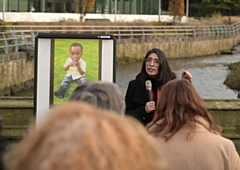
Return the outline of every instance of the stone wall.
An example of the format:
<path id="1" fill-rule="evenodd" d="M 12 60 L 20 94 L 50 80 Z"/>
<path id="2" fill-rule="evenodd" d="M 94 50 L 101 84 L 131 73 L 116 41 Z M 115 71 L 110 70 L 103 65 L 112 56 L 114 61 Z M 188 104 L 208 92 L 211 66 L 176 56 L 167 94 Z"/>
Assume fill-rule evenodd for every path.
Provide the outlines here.
<path id="1" fill-rule="evenodd" d="M 7 139 L 12 140 L 18 140 L 25 136 L 29 127 L 29 123 L 33 121 L 34 119 L 33 97 L 0 97 L 0 112 L 3 119 L 3 128 L 2 135 L 6 137 Z M 213 116 L 216 123 L 220 125 L 223 129 L 223 136 L 232 140 L 236 147 L 240 156 L 240 124 L 239 126 L 240 118 L 240 110 L 239 99 L 208 99 L 204 101 L 209 111 Z"/>
<path id="2" fill-rule="evenodd" d="M 117 44 L 117 62 L 123 58 L 127 58 L 129 60 L 142 60 L 147 51 L 152 48 L 159 48 L 164 51 L 168 58 L 178 58 L 204 56 L 208 55 L 212 55 L 222 52 L 220 51 L 228 50 L 239 44 L 240 40 L 240 35 L 232 38 L 227 38 L 208 40 L 189 41 L 185 41 L 177 40 L 179 41 L 159 42 L 142 42 L 130 43 L 126 41 L 126 43 L 122 42 Z M 2 82 L 0 85 L 0 96 L 4 96 L 33 87 L 34 85 L 34 61 L 33 56 L 29 57 L 29 54 L 24 52 L 19 52 L 17 53 L 11 53 L 7 55 L 3 54 L 0 54 L 0 71 Z"/>
<path id="3" fill-rule="evenodd" d="M 4 136 L 9 140 L 18 140 L 25 136 L 26 134 L 30 124 L 34 117 L 33 112 L 34 114 L 33 97 L 0 97 L 0 111 L 1 115 L 3 118 L 2 123 L 3 129 L 1 133 Z"/>
<path id="4" fill-rule="evenodd" d="M 216 123 L 221 126 L 223 130 L 222 133 L 224 137 L 231 139 L 234 143 L 239 154 L 240 156 L 240 123 L 239 125 L 240 119 L 240 106 L 239 104 L 240 100 L 238 99 L 225 99 L 227 100 L 219 99 L 205 99 L 206 106 L 213 117 Z"/>
<path id="5" fill-rule="evenodd" d="M 11 53 L 7 55 L 5 54 L 1 54 L 0 57 L 0 72 L 1 76 L 0 91 L 0 96 L 10 95 L 10 94 L 27 89 L 32 88 L 34 84 L 34 61 L 33 59 L 29 59 L 28 55 L 24 52 L 20 52 L 16 53 Z"/>
<path id="6" fill-rule="evenodd" d="M 226 38 L 209 40 L 187 41 L 181 41 L 159 42 L 150 42 L 138 43 L 140 42 L 132 43 L 125 43 L 117 44 L 117 57 L 123 57 L 139 59 L 143 59 L 144 56 L 149 49 L 154 48 L 160 48 L 165 53 L 168 58 L 176 58 L 193 57 L 210 55 L 214 55 L 219 53 L 222 51 L 229 50 L 235 46 L 240 43 L 240 36 L 237 36 L 233 38 Z"/>

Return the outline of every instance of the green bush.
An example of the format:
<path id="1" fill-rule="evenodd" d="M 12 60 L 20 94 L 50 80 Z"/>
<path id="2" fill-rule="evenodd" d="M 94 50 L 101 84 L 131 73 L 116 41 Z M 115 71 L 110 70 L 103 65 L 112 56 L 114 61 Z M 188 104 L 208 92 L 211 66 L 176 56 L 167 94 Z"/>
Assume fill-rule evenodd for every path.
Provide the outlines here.
<path id="1" fill-rule="evenodd" d="M 240 91 L 240 62 L 236 62 L 238 63 L 233 63 L 229 65 L 229 68 L 231 72 L 230 73 L 227 77 L 225 81 L 224 82 L 225 86 L 226 85 L 233 90 L 235 90 Z"/>

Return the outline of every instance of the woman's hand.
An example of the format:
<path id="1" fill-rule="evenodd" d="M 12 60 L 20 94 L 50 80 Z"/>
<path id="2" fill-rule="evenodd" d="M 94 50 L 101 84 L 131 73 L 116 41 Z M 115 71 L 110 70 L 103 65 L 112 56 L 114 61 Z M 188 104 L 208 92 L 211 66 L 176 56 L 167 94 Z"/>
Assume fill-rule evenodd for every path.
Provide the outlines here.
<path id="1" fill-rule="evenodd" d="M 184 70 L 181 76 L 183 78 L 181 79 L 186 79 L 190 81 L 191 83 L 192 75 L 192 74 L 186 70 Z"/>
<path id="2" fill-rule="evenodd" d="M 155 110 L 155 102 L 154 101 L 150 101 L 146 103 L 145 108 L 146 112 L 149 113 Z"/>

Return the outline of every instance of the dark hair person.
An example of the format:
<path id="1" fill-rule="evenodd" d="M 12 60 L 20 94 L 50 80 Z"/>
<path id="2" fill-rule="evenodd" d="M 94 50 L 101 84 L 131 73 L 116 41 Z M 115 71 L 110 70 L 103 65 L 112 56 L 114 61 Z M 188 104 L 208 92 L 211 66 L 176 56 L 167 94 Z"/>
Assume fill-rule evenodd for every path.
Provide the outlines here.
<path id="1" fill-rule="evenodd" d="M 12 153 L 8 153 L 5 160 L 6 166 L 6 170 L 86 170 L 166 170 L 167 166 L 160 155 L 159 149 L 154 139 L 139 122 L 130 117 L 122 117 L 112 111 L 100 109 L 89 103 L 79 102 L 70 102 L 50 108 L 48 119 L 34 131 L 30 133 L 18 144 L 12 149 Z"/>
<path id="2" fill-rule="evenodd" d="M 124 97 L 123 96 L 117 84 L 111 82 L 103 81 L 99 81 L 95 82 L 86 82 L 81 84 L 77 87 L 75 89 L 72 93 L 69 99 L 69 101 L 83 101 L 91 104 L 99 108 L 114 111 L 119 114 L 124 115 L 125 107 Z"/>
<path id="3" fill-rule="evenodd" d="M 126 115 L 130 115 L 134 117 L 140 121 L 144 125 L 145 125 L 152 121 L 155 109 L 155 106 L 158 100 L 160 99 L 161 89 L 164 84 L 173 79 L 176 79 L 177 76 L 175 74 L 171 69 L 169 65 L 165 54 L 160 49 L 154 48 L 146 52 L 140 73 L 137 74 L 136 79 L 130 81 L 128 85 L 127 91 L 125 96 L 126 110 Z M 184 70 L 182 74 L 182 78 L 187 79 L 191 82 L 192 75 L 188 71 Z M 145 83 L 149 80 L 152 85 L 151 89 L 148 91 L 146 90 Z M 149 92 L 153 99 L 149 99 L 148 94 Z"/>
<path id="4" fill-rule="evenodd" d="M 183 80 L 171 80 L 163 86 L 161 93 L 162 96 L 157 105 L 156 112 L 156 117 L 154 117 L 153 121 L 147 125 L 148 132 L 155 137 L 160 148 L 162 156 L 170 163 L 170 169 L 187 170 L 240 170 L 240 159 L 233 142 L 232 141 L 221 136 L 221 128 L 214 122 L 213 118 L 206 107 L 204 101 L 196 91 L 194 87 L 189 81 Z"/>

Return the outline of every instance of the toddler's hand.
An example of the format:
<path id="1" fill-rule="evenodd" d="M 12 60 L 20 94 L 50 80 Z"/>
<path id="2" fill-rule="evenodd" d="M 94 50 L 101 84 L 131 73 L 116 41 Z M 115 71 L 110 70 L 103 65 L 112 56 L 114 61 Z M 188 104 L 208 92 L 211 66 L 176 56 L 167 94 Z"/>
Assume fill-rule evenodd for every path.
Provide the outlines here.
<path id="1" fill-rule="evenodd" d="M 80 67 L 80 61 L 77 61 L 75 65 L 78 67 Z"/>
<path id="2" fill-rule="evenodd" d="M 75 66 L 75 61 L 73 61 L 69 63 L 69 66 Z"/>

